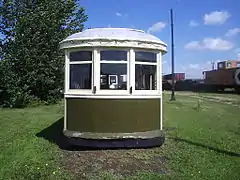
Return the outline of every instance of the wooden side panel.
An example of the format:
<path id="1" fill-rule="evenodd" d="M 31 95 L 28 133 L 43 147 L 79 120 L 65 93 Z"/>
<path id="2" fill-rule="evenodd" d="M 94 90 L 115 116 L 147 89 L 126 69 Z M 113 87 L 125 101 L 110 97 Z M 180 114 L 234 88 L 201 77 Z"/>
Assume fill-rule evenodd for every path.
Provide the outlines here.
<path id="1" fill-rule="evenodd" d="M 147 131 L 156 130 L 160 129 L 160 99 L 94 99 L 72 98 L 67 98 L 67 130 L 83 132 L 114 133 L 121 133 L 142 132 Z"/>

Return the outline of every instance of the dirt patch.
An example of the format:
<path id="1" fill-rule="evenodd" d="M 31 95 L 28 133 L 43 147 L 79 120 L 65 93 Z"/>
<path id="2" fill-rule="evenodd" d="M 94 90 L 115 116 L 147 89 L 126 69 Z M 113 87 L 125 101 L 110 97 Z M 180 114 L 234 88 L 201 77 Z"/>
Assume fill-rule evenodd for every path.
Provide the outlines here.
<path id="1" fill-rule="evenodd" d="M 164 155 L 163 150 L 164 152 L 164 146 L 156 148 L 148 149 L 142 149 L 120 150 L 109 150 L 87 151 L 66 151 L 65 153 L 66 155 L 64 163 L 64 168 L 74 174 L 77 179 L 91 179 L 91 177 L 97 177 L 101 174 L 107 172 L 115 175 L 116 177 L 121 178 L 132 175 L 138 172 L 144 172 L 144 171 L 156 173 L 164 174 L 168 173 L 167 164 L 168 158 Z"/>

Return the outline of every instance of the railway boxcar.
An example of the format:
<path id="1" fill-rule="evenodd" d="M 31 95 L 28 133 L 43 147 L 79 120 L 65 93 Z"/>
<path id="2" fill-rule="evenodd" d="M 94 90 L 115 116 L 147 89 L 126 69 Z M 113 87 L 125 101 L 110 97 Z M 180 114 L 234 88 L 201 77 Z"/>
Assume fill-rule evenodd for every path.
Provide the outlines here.
<path id="1" fill-rule="evenodd" d="M 205 89 L 215 91 L 219 90 L 223 90 L 227 88 L 233 88 L 238 92 L 240 92 L 240 61 L 236 60 L 229 60 L 225 61 L 222 61 L 218 63 L 217 64 L 217 69 L 214 69 L 209 71 L 205 71 L 203 72 L 204 78 L 204 83 L 201 87 Z"/>
<path id="2" fill-rule="evenodd" d="M 163 90 L 170 90 L 172 87 L 172 74 L 165 74 L 167 75 L 163 75 Z M 176 90 L 180 90 L 178 84 L 185 80 L 185 73 L 175 73 L 174 80 Z"/>

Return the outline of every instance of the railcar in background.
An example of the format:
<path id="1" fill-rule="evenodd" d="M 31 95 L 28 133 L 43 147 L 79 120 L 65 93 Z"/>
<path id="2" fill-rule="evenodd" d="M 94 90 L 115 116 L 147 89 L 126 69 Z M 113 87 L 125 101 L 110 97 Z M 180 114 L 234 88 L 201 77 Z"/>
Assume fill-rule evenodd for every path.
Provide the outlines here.
<path id="1" fill-rule="evenodd" d="M 163 90 L 170 90 L 172 87 L 172 74 L 165 74 L 167 75 L 163 75 L 162 80 L 163 86 Z M 184 81 L 185 79 L 185 73 L 175 73 L 174 76 L 174 82 L 176 85 L 175 84 L 176 90 L 180 90 L 180 88 L 178 88 L 178 85 L 179 83 Z"/>
<path id="2" fill-rule="evenodd" d="M 215 70 L 214 65 L 212 70 L 203 71 L 203 78 L 201 79 L 185 79 L 185 73 L 175 73 L 174 81 L 175 85 L 175 90 L 178 91 L 197 91 L 214 92 L 223 91 L 227 89 L 234 89 L 236 93 L 240 93 L 240 60 L 226 60 L 217 63 L 217 67 Z M 168 75 L 163 75 L 163 90 L 171 90 L 172 88 L 172 74 L 166 74 Z"/>
<path id="3" fill-rule="evenodd" d="M 217 68 L 212 70 L 206 71 L 203 72 L 203 79 L 204 83 L 200 85 L 199 86 L 200 89 L 211 91 L 223 91 L 228 88 L 235 89 L 236 93 L 240 93 L 240 60 L 225 60 L 227 61 L 222 61 L 217 63 Z"/>

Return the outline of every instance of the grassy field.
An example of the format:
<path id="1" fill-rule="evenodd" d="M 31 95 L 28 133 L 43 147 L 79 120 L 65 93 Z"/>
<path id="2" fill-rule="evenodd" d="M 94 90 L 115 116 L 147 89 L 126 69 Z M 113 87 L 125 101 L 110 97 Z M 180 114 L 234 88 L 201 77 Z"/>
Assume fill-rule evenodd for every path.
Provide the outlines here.
<path id="1" fill-rule="evenodd" d="M 43 106 L 21 109 L 0 109 L 0 179 L 28 180 L 45 179 L 43 180 L 80 179 L 151 179 L 155 180 L 160 179 L 227 179 L 236 180 L 240 178 L 240 96 L 219 94 L 207 94 L 177 93 L 177 102 L 170 102 L 168 93 L 166 92 L 164 102 L 164 127 L 166 131 L 166 140 L 163 146 L 157 148 L 147 149 L 123 150 L 106 150 L 92 151 L 72 149 L 68 149 L 61 134 L 63 119 L 63 102 L 50 106 Z"/>

